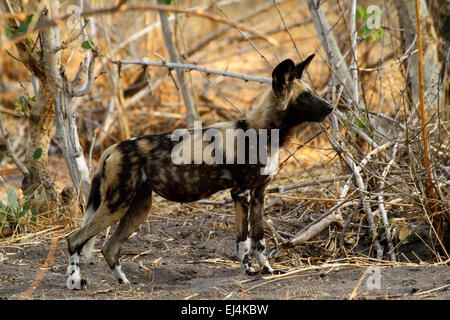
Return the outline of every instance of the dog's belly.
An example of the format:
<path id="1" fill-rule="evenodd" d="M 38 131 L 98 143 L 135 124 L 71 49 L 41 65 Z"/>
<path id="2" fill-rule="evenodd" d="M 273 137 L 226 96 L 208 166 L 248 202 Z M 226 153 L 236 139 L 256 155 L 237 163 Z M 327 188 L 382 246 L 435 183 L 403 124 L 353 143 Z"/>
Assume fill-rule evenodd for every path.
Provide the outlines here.
<path id="1" fill-rule="evenodd" d="M 183 165 L 176 165 L 166 162 L 164 163 L 152 164 L 147 170 L 147 178 L 154 192 L 169 200 L 179 202 L 191 202 L 199 200 L 209 196 L 221 190 L 232 188 L 232 176 L 229 170 L 218 165 L 195 164 Z"/>

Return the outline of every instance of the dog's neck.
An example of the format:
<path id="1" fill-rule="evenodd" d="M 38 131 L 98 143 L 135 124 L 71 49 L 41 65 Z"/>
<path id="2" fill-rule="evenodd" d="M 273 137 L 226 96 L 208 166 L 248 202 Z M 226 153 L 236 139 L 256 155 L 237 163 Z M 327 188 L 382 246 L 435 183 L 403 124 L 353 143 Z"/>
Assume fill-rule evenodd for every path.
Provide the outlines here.
<path id="1" fill-rule="evenodd" d="M 299 124 L 292 115 L 289 114 L 289 110 L 283 104 L 287 102 L 280 102 L 275 96 L 272 90 L 269 90 L 264 96 L 259 103 L 246 119 L 249 128 L 252 128 L 256 130 L 261 129 L 279 129 L 280 146 L 283 146 L 289 139 L 294 128 Z"/>

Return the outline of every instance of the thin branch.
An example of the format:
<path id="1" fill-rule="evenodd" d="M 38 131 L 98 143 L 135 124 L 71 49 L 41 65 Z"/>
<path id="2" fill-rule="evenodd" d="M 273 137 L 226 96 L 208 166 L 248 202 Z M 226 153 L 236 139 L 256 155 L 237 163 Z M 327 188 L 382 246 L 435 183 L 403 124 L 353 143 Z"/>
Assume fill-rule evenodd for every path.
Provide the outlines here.
<path id="1" fill-rule="evenodd" d="M 301 61 L 302 59 L 303 61 L 303 57 L 300 51 L 297 46 L 296 42 L 289 29 L 289 27 L 286 22 L 283 16 L 279 7 L 278 2 L 277 0 L 273 0 L 273 2 L 283 24 L 284 28 L 288 34 L 293 45 Z M 310 84 L 313 85 L 312 77 L 307 68 L 306 71 L 306 72 L 310 81 Z M 309 21 L 312 21 L 310 20 L 312 19 L 308 18 Z"/>
<path id="2" fill-rule="evenodd" d="M 81 81 L 84 71 L 88 68 L 88 64 L 90 65 L 89 61 L 91 57 L 88 49 L 84 49 L 85 53 L 85 57 L 83 61 L 80 65 L 76 75 L 74 79 L 71 84 L 73 88 L 79 85 Z M 81 33 L 83 40 L 83 42 L 89 41 L 89 38 L 85 29 L 86 26 L 84 22 L 84 19 L 80 17 L 80 25 Z M 83 0 L 78 0 L 78 6 L 80 11 L 83 11 Z"/>
<path id="3" fill-rule="evenodd" d="M 386 236 L 388 244 L 389 253 L 390 255 L 391 261 L 396 261 L 396 258 L 392 241 L 391 236 L 391 231 L 390 229 L 386 211 L 384 206 L 384 202 L 383 191 L 378 196 L 379 203 L 379 207 L 383 222 L 384 226 L 386 230 Z M 392 157 L 388 164 L 384 170 L 382 175 L 383 179 L 381 181 L 380 185 L 380 189 L 384 188 L 385 179 L 396 158 L 397 149 L 398 143 L 393 146 Z"/>
<path id="4" fill-rule="evenodd" d="M 424 160 L 423 160 L 428 179 L 427 183 L 428 185 L 427 194 L 430 199 L 435 200 L 436 198 L 430 165 L 429 144 L 427 129 L 427 124 L 424 101 L 424 90 L 423 79 L 424 75 L 423 70 L 423 53 L 422 44 L 421 25 L 419 5 L 419 0 L 415 0 L 415 7 L 417 27 L 418 46 L 419 54 L 418 52 L 419 88 L 419 98 L 422 129 L 422 133 Z M 441 215 L 433 215 L 433 223 L 442 248 L 446 256 L 448 257 L 445 246 L 443 243 L 443 229 Z M 430 217 L 436 209 L 435 205 L 428 207 L 429 213 Z"/>
<path id="5" fill-rule="evenodd" d="M 25 177 L 26 178 L 30 177 L 30 173 L 28 169 L 18 157 L 14 151 L 9 139 L 8 134 L 5 127 L 3 119 L 2 112 L 0 112 L 0 129 L 4 139 L 8 154 L 16 165 L 17 167 L 22 173 Z"/>
<path id="6" fill-rule="evenodd" d="M 89 92 L 92 87 L 94 80 L 95 59 L 98 55 L 98 54 L 97 50 L 92 49 L 92 55 L 90 59 L 89 65 L 87 69 L 87 73 L 86 77 L 87 79 L 84 87 L 78 90 L 73 90 L 72 92 L 72 96 L 75 97 L 80 97 L 85 95 Z M 80 68 L 81 70 L 81 65 Z"/>
<path id="7" fill-rule="evenodd" d="M 231 25 L 227 25 L 213 32 L 209 32 L 206 38 L 205 38 L 197 44 L 194 47 L 187 51 L 187 55 L 190 56 L 194 53 L 197 52 L 228 31 L 234 27 Z M 236 22 L 240 22 L 245 21 L 258 14 L 273 6 L 271 2 L 267 2 L 256 8 L 252 11 L 247 13 L 241 17 L 236 20 Z M 264 34 L 269 34 L 268 32 L 264 32 Z"/>
<path id="8" fill-rule="evenodd" d="M 186 122 L 188 126 L 192 126 L 195 120 L 200 120 L 200 118 L 198 111 L 196 108 L 192 98 L 186 81 L 185 80 L 183 72 L 180 68 L 175 68 L 176 73 L 178 80 L 184 103 L 186 108 Z M 170 57 L 171 61 L 176 63 L 180 62 L 179 56 L 175 49 L 169 24 L 166 12 L 159 11 L 163 36 L 165 45 Z M 158 0 L 159 4 L 163 0 Z"/>
<path id="9" fill-rule="evenodd" d="M 235 29 L 239 31 L 239 32 L 258 53 L 263 60 L 270 66 L 273 68 L 274 67 L 263 54 L 248 38 L 242 31 L 243 29 L 238 24 L 231 20 L 224 10 L 219 6 L 216 0 L 212 0 L 216 6 L 227 19 L 228 20 L 230 24 L 232 24 Z M 275 48 L 279 47 L 279 43 L 278 42 L 274 40 L 274 42 L 270 42 Z"/>
<path id="10" fill-rule="evenodd" d="M 257 77 L 249 75 L 232 72 L 219 70 L 195 65 L 191 64 L 187 64 L 170 62 L 161 62 L 141 60 L 120 60 L 118 61 L 112 61 L 112 63 L 117 64 L 132 64 L 146 66 L 152 66 L 172 68 L 181 68 L 189 70 L 194 70 L 205 73 L 210 74 L 214 74 L 226 76 L 240 79 L 246 81 L 251 81 L 272 84 L 272 79 L 261 77 Z"/>
<path id="11" fill-rule="evenodd" d="M 187 16 L 196 16 L 208 19 L 220 23 L 227 24 L 231 24 L 237 28 L 263 39 L 275 47 L 279 46 L 278 42 L 271 37 L 261 33 L 253 28 L 244 25 L 240 23 L 230 21 L 217 15 L 206 12 L 202 10 L 182 9 L 173 6 L 144 4 L 142 5 L 126 5 L 122 5 L 104 8 L 100 9 L 88 10 L 80 13 L 80 17 L 108 14 L 115 14 L 132 11 L 158 11 L 178 13 L 183 13 Z M 41 22 L 34 28 L 25 32 L 15 35 L 8 40 L 0 44 L 0 47 L 7 47 L 12 44 L 23 39 L 33 33 L 41 31 L 48 28 L 56 26 L 64 22 L 72 17 L 71 13 L 45 22 Z"/>
<path id="12" fill-rule="evenodd" d="M 357 40 L 358 36 L 356 28 L 356 0 L 351 0 L 350 21 L 350 32 L 352 52 L 353 52 L 351 65 L 350 67 L 352 75 L 353 85 L 353 97 L 357 106 L 359 102 L 359 91 L 358 72 L 357 59 L 358 61 Z"/>
<path id="13" fill-rule="evenodd" d="M 309 0 L 308 4 L 311 14 L 312 19 L 319 37 L 331 64 L 330 69 L 345 87 L 345 91 L 349 99 L 355 102 L 354 98 L 355 94 L 353 88 L 353 80 L 350 74 L 349 69 L 340 50 L 331 28 L 329 26 L 324 13 L 320 5 L 320 1 L 316 0 Z"/>

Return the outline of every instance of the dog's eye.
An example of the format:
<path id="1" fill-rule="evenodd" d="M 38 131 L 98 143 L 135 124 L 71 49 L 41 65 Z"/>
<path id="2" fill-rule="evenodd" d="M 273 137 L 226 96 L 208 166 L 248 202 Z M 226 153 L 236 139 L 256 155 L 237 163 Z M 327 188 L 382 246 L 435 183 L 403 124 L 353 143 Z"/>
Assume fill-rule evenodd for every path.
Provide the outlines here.
<path id="1" fill-rule="evenodd" d="M 301 93 L 300 92 L 299 98 L 301 99 L 306 98 L 310 96 L 310 93 L 305 91 Z"/>

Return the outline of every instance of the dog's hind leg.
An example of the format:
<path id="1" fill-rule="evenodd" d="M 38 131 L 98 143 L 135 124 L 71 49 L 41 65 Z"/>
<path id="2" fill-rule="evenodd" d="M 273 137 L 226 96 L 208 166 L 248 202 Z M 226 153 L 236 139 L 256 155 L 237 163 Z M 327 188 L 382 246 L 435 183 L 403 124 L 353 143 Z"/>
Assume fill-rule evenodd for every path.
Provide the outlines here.
<path id="1" fill-rule="evenodd" d="M 102 203 L 88 223 L 70 235 L 68 238 L 69 263 L 67 271 L 69 275 L 66 284 L 69 289 L 80 289 L 87 282 L 81 278 L 81 273 L 79 265 L 79 257 L 82 249 L 88 241 L 111 225 L 117 222 L 124 216 L 128 209 L 128 206 L 120 208 L 113 212 L 108 207 L 107 202 L 102 202 Z"/>
<path id="2" fill-rule="evenodd" d="M 113 271 L 114 275 L 119 283 L 130 283 L 121 269 L 121 265 L 119 259 L 120 250 L 123 245 L 135 231 L 137 231 L 147 216 L 150 210 L 152 201 L 152 190 L 148 184 L 144 183 L 139 187 L 126 215 L 121 219 L 118 227 L 114 234 L 108 239 L 105 245 L 102 249 L 102 252 L 108 264 Z"/>
<path id="3" fill-rule="evenodd" d="M 94 236 L 86 242 L 81 251 L 81 255 L 83 256 L 85 263 L 91 263 L 92 261 L 92 257 L 93 251 L 95 244 L 96 236 Z M 93 217 L 95 213 L 95 212 L 92 205 L 87 209 L 83 219 L 82 226 L 83 227 L 88 224 Z"/>

